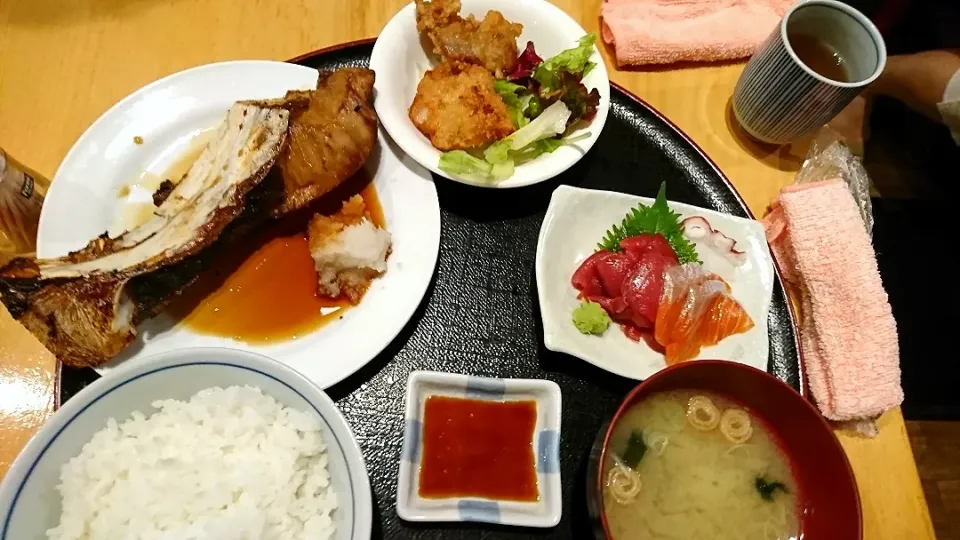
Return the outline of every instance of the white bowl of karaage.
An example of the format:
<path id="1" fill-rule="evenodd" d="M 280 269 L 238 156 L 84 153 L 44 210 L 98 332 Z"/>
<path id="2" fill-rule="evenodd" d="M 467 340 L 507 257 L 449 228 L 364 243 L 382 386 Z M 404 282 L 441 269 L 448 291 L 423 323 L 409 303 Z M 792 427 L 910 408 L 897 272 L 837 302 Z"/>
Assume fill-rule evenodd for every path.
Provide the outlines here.
<path id="1" fill-rule="evenodd" d="M 551 179 L 575 164 L 594 144 L 605 124 L 610 98 L 608 74 L 595 39 L 561 9 L 543 0 L 461 0 L 418 0 L 399 11 L 383 29 L 373 49 L 370 66 L 376 73 L 375 106 L 380 120 L 392 139 L 417 162 L 435 173 L 456 181 L 489 188 L 515 188 Z"/>

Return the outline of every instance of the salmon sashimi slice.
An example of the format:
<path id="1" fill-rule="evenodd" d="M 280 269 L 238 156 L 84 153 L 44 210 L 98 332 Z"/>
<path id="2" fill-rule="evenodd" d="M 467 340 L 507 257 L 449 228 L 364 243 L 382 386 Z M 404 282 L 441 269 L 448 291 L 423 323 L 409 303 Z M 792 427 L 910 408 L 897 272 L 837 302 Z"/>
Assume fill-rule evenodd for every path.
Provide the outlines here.
<path id="1" fill-rule="evenodd" d="M 719 283 L 725 290 L 729 291 L 729 287 L 720 277 L 715 274 L 705 272 L 699 264 L 694 263 L 667 268 L 663 274 L 663 282 L 657 314 L 654 326 L 655 330 L 654 337 L 663 347 L 686 333 L 683 329 L 688 327 L 690 322 L 696 320 L 698 300 L 707 300 L 703 295 L 692 294 L 708 281 Z"/>
<path id="2" fill-rule="evenodd" d="M 694 359 L 699 353 L 702 348 L 693 341 L 686 341 L 669 344 L 665 348 L 665 359 L 668 366 Z"/>
<path id="3" fill-rule="evenodd" d="M 686 291 L 676 321 L 667 321 L 666 327 L 662 332 L 663 341 L 659 343 L 667 348 L 669 354 L 671 345 L 684 344 L 689 345 L 680 350 L 693 352 L 694 357 L 699 351 L 701 345 L 698 337 L 703 323 L 711 316 L 710 309 L 716 298 L 725 294 L 725 283 L 713 280 L 709 280 L 689 287 Z M 687 353 L 681 355 L 686 359 Z"/>
<path id="4" fill-rule="evenodd" d="M 654 339 L 665 348 L 666 361 L 668 365 L 693 359 L 700 353 L 702 347 L 714 345 L 729 336 L 745 332 L 753 328 L 754 323 L 740 303 L 732 296 L 730 286 L 718 276 L 705 272 L 699 264 L 689 264 L 667 269 L 664 273 L 664 283 L 655 324 Z"/>
<path id="5" fill-rule="evenodd" d="M 698 331 L 698 337 L 702 346 L 710 346 L 718 343 L 729 336 L 747 332 L 753 328 L 755 324 L 737 300 L 727 294 L 716 296 L 708 310 L 708 317 L 702 322 Z"/>

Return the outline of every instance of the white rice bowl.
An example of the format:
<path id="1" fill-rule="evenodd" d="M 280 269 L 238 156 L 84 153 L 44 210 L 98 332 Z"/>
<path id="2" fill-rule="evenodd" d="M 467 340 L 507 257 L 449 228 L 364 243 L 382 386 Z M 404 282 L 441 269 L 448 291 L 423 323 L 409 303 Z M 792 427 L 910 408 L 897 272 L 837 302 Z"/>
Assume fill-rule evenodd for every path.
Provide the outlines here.
<path id="1" fill-rule="evenodd" d="M 257 387 L 205 388 L 188 401 L 158 400 L 152 406 L 160 411 L 148 416 L 138 411 L 120 425 L 114 418 L 86 444 L 80 454 L 61 467 L 62 518 L 59 526 L 46 532 L 51 540 L 123 539 L 132 540 L 309 540 L 333 538 L 332 512 L 337 508 L 336 495 L 331 487 L 320 424 L 308 414 L 282 405 Z"/>
<path id="2" fill-rule="evenodd" d="M 223 348 L 193 348 L 159 354 L 121 366 L 74 395 L 50 418 L 21 452 L 0 484 L 0 540 L 174 540 L 204 539 L 214 540 L 293 539 L 369 540 L 371 533 L 373 502 L 362 454 L 352 431 L 332 400 L 305 376 L 273 360 L 254 353 Z"/>

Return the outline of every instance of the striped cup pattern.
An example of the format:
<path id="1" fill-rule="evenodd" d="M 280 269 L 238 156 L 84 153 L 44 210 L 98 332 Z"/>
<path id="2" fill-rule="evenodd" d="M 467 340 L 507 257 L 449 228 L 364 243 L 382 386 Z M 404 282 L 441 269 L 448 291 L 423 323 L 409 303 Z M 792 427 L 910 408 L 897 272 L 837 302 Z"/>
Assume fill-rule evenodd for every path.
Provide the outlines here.
<path id="1" fill-rule="evenodd" d="M 748 134 L 755 138 L 768 143 L 783 144 L 811 134 L 828 122 L 849 104 L 876 76 L 870 76 L 862 81 L 851 83 L 834 82 L 815 74 L 800 62 L 785 43 L 787 22 L 791 10 L 749 61 L 738 81 L 733 95 L 733 111 L 739 123 Z M 882 40 L 877 32 L 876 39 L 881 40 L 878 47 L 880 70 L 886 59 Z M 866 23 L 875 31 L 872 24 Z"/>

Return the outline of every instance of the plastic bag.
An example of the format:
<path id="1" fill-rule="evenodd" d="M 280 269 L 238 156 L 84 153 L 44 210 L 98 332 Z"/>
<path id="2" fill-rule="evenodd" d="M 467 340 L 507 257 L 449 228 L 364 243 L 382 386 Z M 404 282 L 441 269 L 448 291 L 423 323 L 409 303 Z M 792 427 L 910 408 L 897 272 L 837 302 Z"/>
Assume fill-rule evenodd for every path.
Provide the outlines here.
<path id="1" fill-rule="evenodd" d="M 0 147 L 0 253 L 27 253 L 35 251 L 38 222 L 43 201 L 49 181 L 12 159 Z"/>
<path id="2" fill-rule="evenodd" d="M 795 178 L 795 183 L 810 183 L 840 177 L 846 182 L 860 210 L 867 232 L 872 235 L 873 221 L 869 177 L 860 159 L 841 141 L 836 133 L 828 127 L 823 127 L 811 144 L 805 160 Z"/>

